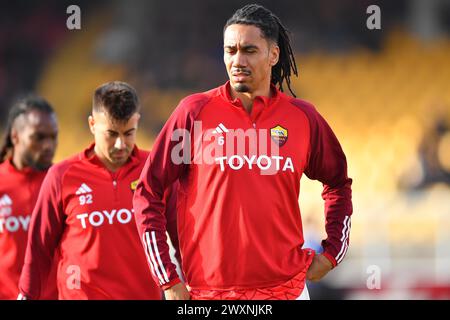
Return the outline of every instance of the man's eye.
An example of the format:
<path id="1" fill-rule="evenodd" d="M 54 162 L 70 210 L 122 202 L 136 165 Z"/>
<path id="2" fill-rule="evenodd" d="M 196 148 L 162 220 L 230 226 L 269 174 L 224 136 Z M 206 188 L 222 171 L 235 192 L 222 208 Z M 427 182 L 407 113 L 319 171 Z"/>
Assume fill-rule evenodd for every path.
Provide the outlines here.
<path id="1" fill-rule="evenodd" d="M 45 136 L 40 134 L 37 134 L 32 137 L 33 139 L 33 140 L 37 141 L 41 141 L 45 139 Z"/>
<path id="2" fill-rule="evenodd" d="M 43 133 L 35 133 L 31 135 L 31 139 L 35 141 L 41 141 L 46 139 L 47 137 L 47 135 Z"/>

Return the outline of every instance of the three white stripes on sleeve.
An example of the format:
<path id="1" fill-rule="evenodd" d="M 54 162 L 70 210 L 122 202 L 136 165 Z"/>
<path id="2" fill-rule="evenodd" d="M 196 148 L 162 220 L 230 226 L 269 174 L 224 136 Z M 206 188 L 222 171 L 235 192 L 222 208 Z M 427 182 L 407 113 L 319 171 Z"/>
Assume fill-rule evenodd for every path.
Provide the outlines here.
<path id="1" fill-rule="evenodd" d="M 151 232 L 151 238 L 149 232 L 145 232 L 143 236 L 143 243 L 147 258 L 150 264 L 153 275 L 159 279 L 160 286 L 170 282 L 165 268 L 162 262 L 158 248 L 155 234 L 155 230 Z M 351 226 L 351 217 L 346 215 L 343 223 L 342 236 L 340 240 L 342 243 L 341 248 L 338 254 L 335 258 L 336 262 L 339 264 L 345 256 L 347 252 L 349 244 L 349 237 Z"/>
<path id="2" fill-rule="evenodd" d="M 169 282 L 169 279 L 166 270 L 163 265 L 157 245 L 156 237 L 155 235 L 155 231 L 151 231 L 151 239 L 149 231 L 143 234 L 143 239 L 144 247 L 148 261 L 149 261 L 153 275 L 159 279 L 160 286 Z"/>
<path id="3" fill-rule="evenodd" d="M 340 240 L 342 243 L 341 248 L 338 254 L 335 258 L 335 259 L 338 265 L 339 264 L 345 256 L 348 249 L 349 241 L 349 237 L 351 226 L 351 217 L 346 215 L 343 224 L 344 226 L 342 230 L 342 236 Z"/>

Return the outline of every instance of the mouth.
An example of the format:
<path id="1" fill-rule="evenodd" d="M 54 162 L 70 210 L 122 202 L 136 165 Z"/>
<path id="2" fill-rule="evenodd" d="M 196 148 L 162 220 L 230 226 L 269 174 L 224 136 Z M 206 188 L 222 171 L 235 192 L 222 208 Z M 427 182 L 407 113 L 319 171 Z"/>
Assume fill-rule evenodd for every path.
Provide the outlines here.
<path id="1" fill-rule="evenodd" d="M 113 156 L 117 157 L 121 157 L 125 156 L 126 152 L 125 154 L 125 151 L 121 151 L 113 153 Z"/>
<path id="2" fill-rule="evenodd" d="M 52 161 L 53 157 L 54 157 L 54 153 L 44 153 L 40 155 L 39 158 L 40 160 L 51 161 Z"/>
<path id="3" fill-rule="evenodd" d="M 247 70 L 238 69 L 231 72 L 232 77 L 237 81 L 235 82 L 239 82 L 243 81 L 251 75 L 251 72 Z"/>
<path id="4" fill-rule="evenodd" d="M 127 152 L 123 150 L 121 151 L 115 151 L 112 155 L 111 154 L 112 158 L 117 159 L 122 159 L 127 156 Z"/>
<path id="5" fill-rule="evenodd" d="M 233 75 L 232 78 L 236 83 L 245 82 L 247 81 L 249 77 L 248 75 L 243 75 L 243 74 L 241 75 Z"/>

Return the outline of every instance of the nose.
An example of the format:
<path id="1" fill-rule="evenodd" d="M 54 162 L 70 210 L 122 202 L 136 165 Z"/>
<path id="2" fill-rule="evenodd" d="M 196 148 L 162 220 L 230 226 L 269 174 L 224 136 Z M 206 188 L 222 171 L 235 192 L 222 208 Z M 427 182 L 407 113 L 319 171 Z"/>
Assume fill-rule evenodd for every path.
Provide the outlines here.
<path id="1" fill-rule="evenodd" d="M 119 137 L 118 137 L 115 142 L 115 143 L 114 147 L 119 150 L 121 150 L 125 148 L 125 143 L 123 138 Z"/>
<path id="2" fill-rule="evenodd" d="M 55 138 L 49 138 L 45 139 L 42 145 L 42 149 L 46 152 L 54 152 L 56 148 L 57 143 L 57 139 Z"/>
<path id="3" fill-rule="evenodd" d="M 233 63 L 233 67 L 238 68 L 246 67 L 246 60 L 245 55 L 238 50 L 234 56 Z"/>

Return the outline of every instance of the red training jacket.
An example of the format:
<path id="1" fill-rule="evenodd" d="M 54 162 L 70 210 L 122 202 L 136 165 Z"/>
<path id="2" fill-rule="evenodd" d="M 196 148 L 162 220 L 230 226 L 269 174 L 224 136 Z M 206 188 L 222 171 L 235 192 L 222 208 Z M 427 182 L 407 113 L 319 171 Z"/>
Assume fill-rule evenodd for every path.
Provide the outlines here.
<path id="1" fill-rule="evenodd" d="M 152 280 L 136 229 L 132 204 L 132 197 L 138 179 L 148 153 L 135 147 L 127 163 L 114 173 L 110 172 L 93 152 L 93 144 L 87 150 L 52 167 L 45 178 L 30 224 L 30 237 L 28 243 L 25 262 L 20 281 L 20 292 L 29 299 L 38 299 L 42 297 L 42 285 L 47 279 L 52 253 L 58 250 L 61 256 L 58 268 L 57 281 L 60 299 L 161 299 L 160 289 Z"/>
<path id="2" fill-rule="evenodd" d="M 179 282 L 174 266 L 170 259 L 165 239 L 164 190 L 179 178 L 178 205 L 178 228 L 183 270 L 192 295 L 219 296 L 210 292 L 249 290 L 257 288 L 277 287 L 305 273 L 312 260 L 311 250 L 301 248 L 304 243 L 299 205 L 300 179 L 304 172 L 311 179 L 320 180 L 324 186 L 322 197 L 325 201 L 327 239 L 322 242 L 324 254 L 335 266 L 343 260 L 348 248 L 352 209 L 351 196 L 351 179 L 347 177 L 346 158 L 336 137 L 326 122 L 310 103 L 290 97 L 272 87 L 272 97 L 258 97 L 254 100 L 252 112 L 248 114 L 239 99 L 231 99 L 229 83 L 204 93 L 194 94 L 182 100 L 165 125 L 158 137 L 143 170 L 134 198 L 136 221 L 155 279 L 165 289 Z M 304 283 L 304 275 L 295 285 L 302 290 Z M 244 148 L 236 142 L 241 138 L 245 132 Z"/>
<path id="3" fill-rule="evenodd" d="M 11 158 L 0 164 L 0 299 L 17 299 L 19 293 L 18 284 L 24 260 L 31 214 L 37 199 L 40 187 L 45 177 L 47 171 L 38 171 L 31 168 L 26 168 L 22 170 L 17 170 L 11 162 Z M 43 295 L 42 299 L 57 299 L 56 280 L 54 277 L 50 277 Z"/>

